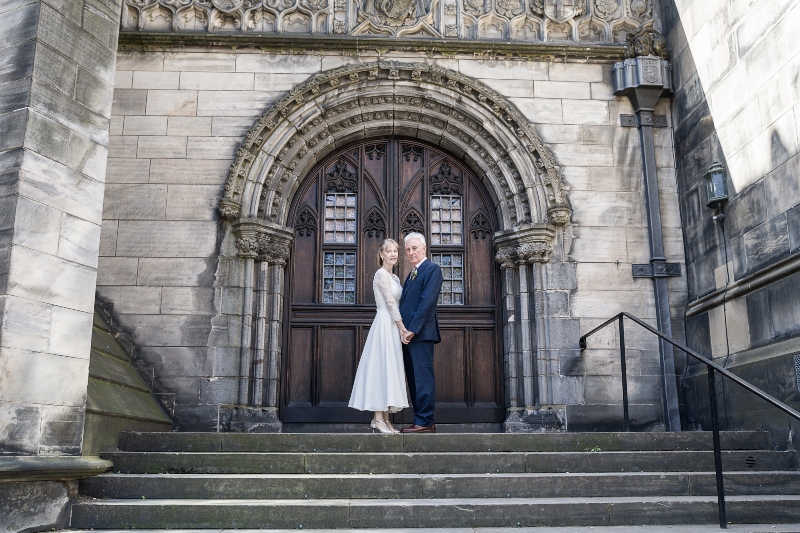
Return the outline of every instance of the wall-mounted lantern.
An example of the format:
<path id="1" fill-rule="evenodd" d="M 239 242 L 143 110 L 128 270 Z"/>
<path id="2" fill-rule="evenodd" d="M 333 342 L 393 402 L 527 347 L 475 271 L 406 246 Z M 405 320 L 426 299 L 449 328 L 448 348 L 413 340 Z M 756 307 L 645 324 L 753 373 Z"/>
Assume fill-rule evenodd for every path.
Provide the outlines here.
<path id="1" fill-rule="evenodd" d="M 708 172 L 704 176 L 707 189 L 707 207 L 714 209 L 718 209 L 724 206 L 729 201 L 725 168 L 717 161 L 714 161 Z"/>

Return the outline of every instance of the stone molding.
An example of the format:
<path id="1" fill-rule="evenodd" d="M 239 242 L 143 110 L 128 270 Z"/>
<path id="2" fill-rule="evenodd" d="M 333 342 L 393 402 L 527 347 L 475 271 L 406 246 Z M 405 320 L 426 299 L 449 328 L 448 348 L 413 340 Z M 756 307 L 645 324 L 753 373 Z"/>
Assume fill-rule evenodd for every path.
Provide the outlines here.
<path id="1" fill-rule="evenodd" d="M 220 212 L 225 218 L 235 212 L 235 206 L 241 206 L 241 216 L 266 219 L 277 224 L 285 224 L 289 199 L 307 173 L 326 153 L 349 142 L 391 132 L 431 142 L 464 159 L 492 193 L 505 228 L 534 223 L 565 224 L 570 216 L 560 170 L 553 155 L 527 120 L 507 99 L 476 80 L 451 70 L 422 63 L 376 62 L 346 66 L 318 74 L 296 87 L 259 117 L 236 152 L 220 205 Z M 252 247 L 243 241 L 247 253 L 252 253 Z"/>
<path id="2" fill-rule="evenodd" d="M 217 0 L 124 0 L 121 29 L 126 32 L 199 32 L 217 35 L 233 34 L 334 36 L 339 38 L 371 36 L 405 37 L 414 39 L 507 41 L 524 42 L 572 42 L 586 45 L 624 43 L 630 33 L 655 24 L 654 0 Z"/>
<path id="3" fill-rule="evenodd" d="M 732 283 L 727 287 L 720 288 L 711 293 L 692 302 L 687 307 L 685 317 L 689 318 L 708 311 L 741 297 L 780 280 L 800 272 L 800 254 L 796 254 L 781 261 Z"/>
<path id="4" fill-rule="evenodd" d="M 539 225 L 528 225 L 516 229 L 495 234 L 496 261 L 500 264 L 501 269 L 511 268 L 516 266 L 537 263 L 547 263 L 553 250 L 552 244 L 556 234 L 555 230 L 551 225 L 541 224 Z"/>
<path id="5" fill-rule="evenodd" d="M 237 220 L 233 223 L 232 230 L 236 239 L 237 256 L 243 259 L 254 259 L 277 265 L 284 266 L 288 260 L 293 235 L 293 231 L 289 228 L 270 223 L 262 219 L 249 219 L 245 218 Z"/>
<path id="6" fill-rule="evenodd" d="M 15 481 L 13 482 L 81 479 L 101 474 L 113 468 L 113 463 L 109 461 L 92 457 L 60 456 L 15 456 L 13 457 L 0 457 L 0 482 Z"/>
<path id="7" fill-rule="evenodd" d="M 576 44 L 542 43 L 513 41 L 449 40 L 430 40 L 408 37 L 366 36 L 352 39 L 323 35 L 288 35 L 196 33 L 175 33 L 122 31 L 119 35 L 119 51 L 160 52 L 171 52 L 178 48 L 201 48 L 205 50 L 241 51 L 245 50 L 295 55 L 308 55 L 351 54 L 383 56 L 387 50 L 449 58 L 462 54 L 483 59 L 506 60 L 510 57 L 530 60 L 559 61 L 573 59 L 591 63 L 606 63 L 624 59 L 625 48 L 624 44 L 598 44 L 587 46 Z"/>

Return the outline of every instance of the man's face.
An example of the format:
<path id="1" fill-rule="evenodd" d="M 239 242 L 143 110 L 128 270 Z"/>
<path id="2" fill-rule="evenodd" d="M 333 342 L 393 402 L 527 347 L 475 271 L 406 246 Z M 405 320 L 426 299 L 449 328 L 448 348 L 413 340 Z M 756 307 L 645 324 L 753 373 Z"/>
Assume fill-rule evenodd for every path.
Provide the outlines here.
<path id="1" fill-rule="evenodd" d="M 425 256 L 426 250 L 426 246 L 418 239 L 410 239 L 406 244 L 406 250 L 407 256 L 411 264 L 415 265 L 421 261 Z"/>

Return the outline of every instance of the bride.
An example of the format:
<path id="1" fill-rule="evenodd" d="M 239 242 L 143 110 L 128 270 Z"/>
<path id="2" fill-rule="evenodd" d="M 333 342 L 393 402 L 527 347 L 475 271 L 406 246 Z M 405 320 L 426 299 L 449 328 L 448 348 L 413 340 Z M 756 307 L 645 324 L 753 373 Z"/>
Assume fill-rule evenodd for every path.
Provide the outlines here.
<path id="1" fill-rule="evenodd" d="M 356 374 L 349 407 L 364 411 L 373 411 L 375 416 L 370 426 L 382 433 L 393 434 L 400 432 L 393 428 L 389 419 L 389 412 L 398 412 L 408 406 L 401 340 L 401 335 L 406 332 L 398 307 L 402 291 L 399 278 L 391 272 L 393 267 L 397 262 L 399 254 L 399 244 L 391 239 L 385 239 L 378 252 L 381 266 L 374 275 L 373 284 L 377 313 L 368 334 Z"/>

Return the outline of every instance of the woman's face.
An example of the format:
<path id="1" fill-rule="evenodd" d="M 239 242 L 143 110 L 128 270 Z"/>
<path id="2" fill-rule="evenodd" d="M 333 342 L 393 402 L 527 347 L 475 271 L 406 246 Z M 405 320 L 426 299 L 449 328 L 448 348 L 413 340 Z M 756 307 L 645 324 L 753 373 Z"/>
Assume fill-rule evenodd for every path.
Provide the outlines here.
<path id="1" fill-rule="evenodd" d="M 397 263 L 398 259 L 398 249 L 393 245 L 389 245 L 386 249 L 381 252 L 381 256 L 384 262 L 384 265 L 388 264 L 389 266 L 393 266 Z"/>

